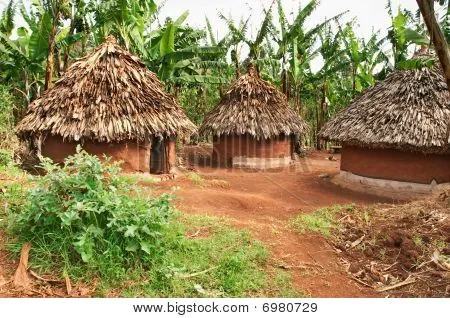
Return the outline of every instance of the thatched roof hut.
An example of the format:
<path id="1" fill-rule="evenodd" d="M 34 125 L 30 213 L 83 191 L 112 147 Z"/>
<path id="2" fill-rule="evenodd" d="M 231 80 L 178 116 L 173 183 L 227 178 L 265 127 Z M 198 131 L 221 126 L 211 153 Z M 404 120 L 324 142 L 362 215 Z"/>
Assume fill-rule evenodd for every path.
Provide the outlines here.
<path id="1" fill-rule="evenodd" d="M 89 54 L 76 62 L 68 69 L 61 79 L 57 81 L 54 87 L 45 92 L 29 106 L 29 110 L 17 127 L 18 136 L 58 135 L 67 140 L 72 140 L 76 141 L 86 139 L 101 142 L 114 142 L 133 139 L 142 141 L 149 140 L 154 136 L 168 136 L 187 135 L 196 130 L 195 126 L 187 117 L 174 98 L 164 91 L 163 86 L 154 73 L 148 70 L 139 58 L 122 49 L 116 42 L 115 38 L 110 35 L 105 42 Z"/>
<path id="2" fill-rule="evenodd" d="M 16 128 L 20 138 L 35 141 L 38 151 L 58 162 L 74 152 L 77 143 L 81 143 L 86 150 L 95 154 L 104 154 L 124 161 L 132 170 L 149 171 L 150 156 L 157 167 L 153 170 L 166 172 L 174 162 L 174 138 L 188 136 L 196 130 L 195 126 L 188 118 L 181 107 L 173 97 L 164 91 L 163 85 L 153 73 L 135 56 L 121 48 L 110 35 L 105 42 L 90 53 L 73 64 L 56 83 L 39 98 L 32 102 L 27 113 Z"/>
<path id="3" fill-rule="evenodd" d="M 236 162 L 244 158 L 282 158 L 283 164 L 290 162 L 293 152 L 293 137 L 306 133 L 309 125 L 289 106 L 286 96 L 279 91 L 275 86 L 261 78 L 256 68 L 250 62 L 247 74 L 241 76 L 233 83 L 220 102 L 204 119 L 199 131 L 200 135 L 214 135 L 214 141 L 213 160 L 220 164 L 247 166 Z M 261 166 L 261 160 L 252 167 Z M 275 165 L 281 164 L 280 160 L 276 159 Z"/>
<path id="4" fill-rule="evenodd" d="M 384 81 L 380 82 L 374 87 L 367 90 L 353 100 L 351 104 L 339 113 L 323 127 L 320 133 L 321 137 L 327 140 L 337 141 L 351 145 L 362 146 L 373 148 L 392 148 L 430 153 L 444 153 L 450 151 L 450 95 L 441 70 L 436 62 L 434 67 L 424 67 L 420 69 L 397 70 L 390 74 Z"/>
<path id="5" fill-rule="evenodd" d="M 308 129 L 308 125 L 289 105 L 285 95 L 278 90 L 273 84 L 260 78 L 257 69 L 251 64 L 249 64 L 247 74 L 241 76 L 233 83 L 218 105 L 206 116 L 200 128 L 199 133 L 203 135 L 239 135 L 248 134 L 258 139 L 262 138 L 266 139 L 281 135 L 304 134 Z"/>
<path id="6" fill-rule="evenodd" d="M 414 195 L 429 192 L 435 185 L 450 182 L 450 94 L 437 60 L 431 67 L 425 66 L 419 69 L 396 70 L 384 80 L 355 98 L 352 103 L 324 126 L 320 133 L 321 137 L 327 140 L 337 141 L 342 144 L 341 172 L 337 179 L 344 185 L 356 185 L 357 191 L 362 189 L 394 198 L 409 198 Z M 430 60 L 430 56 L 421 54 L 416 58 L 423 61 Z"/>

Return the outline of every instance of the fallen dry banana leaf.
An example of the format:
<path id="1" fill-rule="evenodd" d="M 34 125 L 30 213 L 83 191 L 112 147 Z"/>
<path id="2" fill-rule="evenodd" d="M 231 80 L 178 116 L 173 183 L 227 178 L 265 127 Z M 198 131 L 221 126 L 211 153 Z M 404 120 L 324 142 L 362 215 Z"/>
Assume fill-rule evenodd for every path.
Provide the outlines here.
<path id="1" fill-rule="evenodd" d="M 31 248 L 31 244 L 27 242 L 28 243 L 24 243 L 22 247 L 21 252 L 19 263 L 13 278 L 13 285 L 16 287 L 29 288 L 31 284 L 31 282 L 30 278 L 28 274 L 28 264 L 29 252 Z"/>

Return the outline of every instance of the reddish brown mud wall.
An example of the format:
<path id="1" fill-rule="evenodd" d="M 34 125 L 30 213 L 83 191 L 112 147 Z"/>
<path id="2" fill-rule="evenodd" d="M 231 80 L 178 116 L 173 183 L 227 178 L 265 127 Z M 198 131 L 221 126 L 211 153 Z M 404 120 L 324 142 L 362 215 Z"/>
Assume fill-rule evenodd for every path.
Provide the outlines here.
<path id="1" fill-rule="evenodd" d="M 169 146 L 169 163 L 171 168 L 176 166 L 176 140 L 174 139 L 170 139 Z"/>
<path id="2" fill-rule="evenodd" d="M 441 154 L 443 155 L 434 154 L 426 155 L 421 153 L 413 152 L 401 151 L 393 149 L 373 149 L 344 145 L 342 150 L 341 165 L 341 170 L 347 171 L 360 176 L 399 181 L 420 183 L 427 184 L 431 183 L 433 179 L 438 183 L 445 183 L 450 182 L 450 154 Z"/>
<path id="3" fill-rule="evenodd" d="M 111 157 L 115 160 L 124 162 L 122 166 L 124 171 L 134 171 L 149 172 L 150 152 L 150 143 L 142 144 L 138 144 L 133 141 L 114 143 L 102 143 L 87 141 L 83 143 L 71 142 L 63 142 L 62 137 L 53 136 L 47 137 L 42 147 L 42 155 L 50 158 L 55 162 L 62 163 L 66 157 L 75 153 L 77 144 L 80 144 L 84 150 L 101 158 L 104 155 Z"/>
<path id="4" fill-rule="evenodd" d="M 267 158 L 274 158 L 287 157 L 291 156 L 293 151 L 292 142 L 292 136 L 280 136 L 276 138 L 268 139 L 262 139 L 258 140 L 250 135 L 232 135 L 228 136 L 214 137 L 213 144 L 213 152 L 212 159 L 215 164 L 230 166 L 232 162 L 233 157 Z"/>

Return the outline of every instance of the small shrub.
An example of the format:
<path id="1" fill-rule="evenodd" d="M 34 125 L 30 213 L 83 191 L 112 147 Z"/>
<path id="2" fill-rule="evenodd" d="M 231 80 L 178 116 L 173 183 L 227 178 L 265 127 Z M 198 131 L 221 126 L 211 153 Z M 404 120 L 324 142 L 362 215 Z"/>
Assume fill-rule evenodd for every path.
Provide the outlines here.
<path id="1" fill-rule="evenodd" d="M 48 250 L 49 263 L 53 261 L 62 262 L 65 267 L 78 263 L 87 263 L 94 268 L 112 268 L 117 266 L 124 268 L 137 262 L 149 265 L 165 251 L 162 242 L 163 232 L 170 214 L 169 195 L 165 194 L 159 197 L 149 199 L 142 196 L 137 188 L 122 180 L 119 174 L 120 170 L 117 164 L 104 164 L 96 157 L 90 155 L 78 148 L 74 156 L 67 158 L 63 167 L 56 165 L 49 159 L 42 159 L 42 167 L 46 171 L 46 175 L 37 179 L 37 185 L 25 192 L 25 205 L 11 205 L 9 217 L 14 219 L 12 231 L 21 241 L 29 241 L 36 247 Z M 104 262 L 116 266 L 105 266 Z"/>
<path id="2" fill-rule="evenodd" d="M 187 178 L 192 181 L 198 186 L 200 186 L 200 187 L 204 185 L 204 179 L 199 175 L 196 173 L 192 172 L 187 175 Z"/>
<path id="3" fill-rule="evenodd" d="M 10 166 L 13 160 L 13 156 L 11 152 L 7 150 L 1 149 L 0 150 L 0 166 L 5 166 L 3 167 Z"/>
<path id="4" fill-rule="evenodd" d="M 12 151 L 17 148 L 17 139 L 14 133 L 13 129 L 15 122 L 14 114 L 15 104 L 17 103 L 17 99 L 11 92 L 11 88 L 0 84 L 0 148 L 7 149 Z"/>

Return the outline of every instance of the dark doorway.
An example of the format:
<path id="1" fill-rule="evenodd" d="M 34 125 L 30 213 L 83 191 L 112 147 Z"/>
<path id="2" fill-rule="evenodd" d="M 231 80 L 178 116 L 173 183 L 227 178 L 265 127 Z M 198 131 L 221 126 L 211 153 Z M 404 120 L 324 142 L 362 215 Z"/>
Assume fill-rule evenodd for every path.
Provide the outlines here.
<path id="1" fill-rule="evenodd" d="M 165 139 L 157 138 L 153 138 L 151 146 L 150 161 L 150 172 L 156 174 L 168 173 L 169 169 L 167 147 L 167 143 Z"/>

